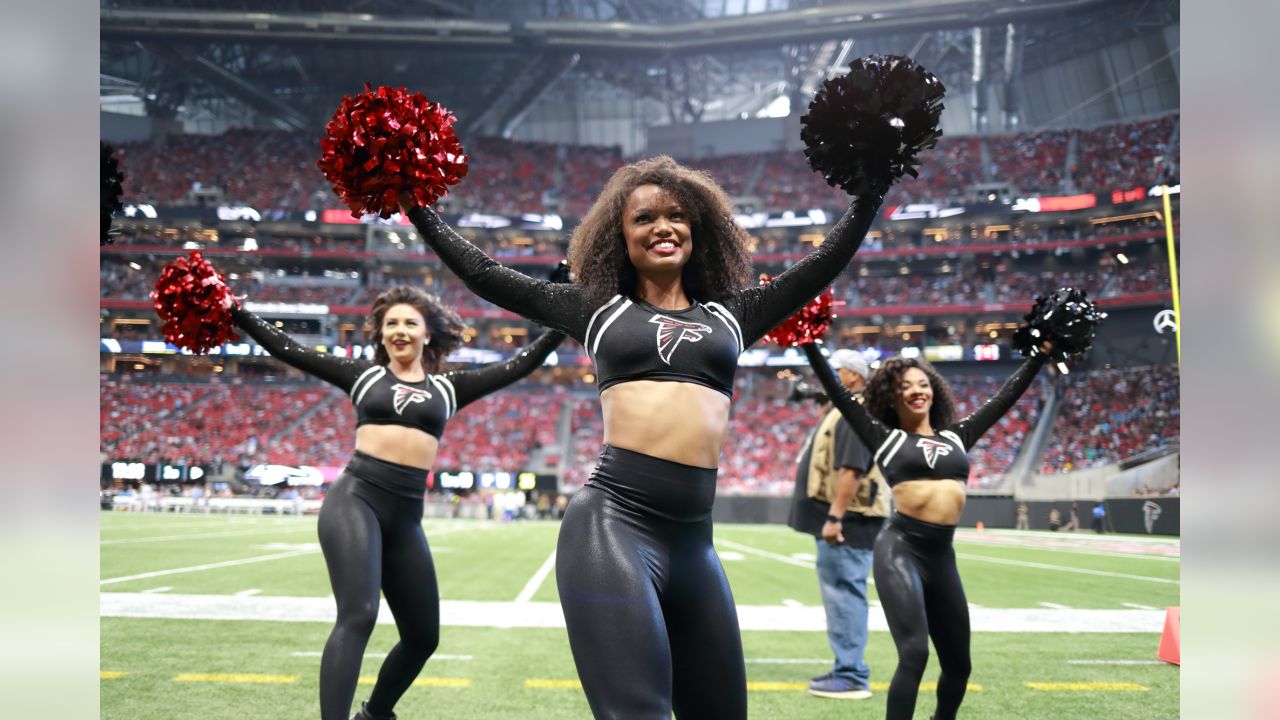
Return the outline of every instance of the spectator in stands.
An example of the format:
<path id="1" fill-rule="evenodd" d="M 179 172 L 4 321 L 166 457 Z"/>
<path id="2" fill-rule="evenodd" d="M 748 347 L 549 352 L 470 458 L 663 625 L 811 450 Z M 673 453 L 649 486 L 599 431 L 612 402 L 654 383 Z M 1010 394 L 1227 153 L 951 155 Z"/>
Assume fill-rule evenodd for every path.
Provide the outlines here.
<path id="1" fill-rule="evenodd" d="M 460 408 L 529 374 L 562 341 L 563 335 L 550 331 L 509 361 L 476 369 L 439 374 L 444 358 L 461 343 L 463 324 L 455 314 L 422 290 L 403 286 L 385 292 L 375 300 L 365 327 L 375 347 L 375 362 L 324 354 L 300 344 L 263 319 L 227 301 L 237 325 L 276 357 L 351 394 L 357 417 L 356 450 L 344 473 L 331 486 L 319 516 L 318 532 L 337 606 L 337 619 L 321 660 L 320 697 L 322 720 L 348 720 L 365 647 L 376 622 L 381 588 L 396 621 L 401 637 L 384 662 L 371 696 L 355 717 L 364 720 L 394 718 L 393 708 L 439 644 L 439 596 L 433 562 L 421 524 L 427 473 L 434 462 L 445 423 Z"/>

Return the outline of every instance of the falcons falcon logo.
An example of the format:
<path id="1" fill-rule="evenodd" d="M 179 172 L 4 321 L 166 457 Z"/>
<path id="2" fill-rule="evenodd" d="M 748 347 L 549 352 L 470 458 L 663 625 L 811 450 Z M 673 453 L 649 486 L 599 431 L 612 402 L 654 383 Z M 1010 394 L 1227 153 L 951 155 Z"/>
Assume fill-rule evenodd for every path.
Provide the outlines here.
<path id="1" fill-rule="evenodd" d="M 393 387 L 394 392 L 393 402 L 393 406 L 398 414 L 402 414 L 405 407 L 412 403 L 416 403 L 423 402 L 432 397 L 430 393 L 422 389 L 411 387 L 397 382 Z"/>
<path id="2" fill-rule="evenodd" d="M 930 440 L 922 437 L 917 443 L 918 447 L 922 448 L 927 463 L 930 468 L 934 468 L 938 457 L 947 455 L 952 451 L 952 446 L 946 443 Z"/>
<path id="3" fill-rule="evenodd" d="M 648 321 L 658 325 L 656 336 L 659 357 L 670 366 L 670 359 L 674 351 L 681 341 L 687 340 L 691 342 L 700 341 L 704 336 L 712 332 L 712 328 L 704 324 L 677 320 L 660 314 L 656 314 Z"/>

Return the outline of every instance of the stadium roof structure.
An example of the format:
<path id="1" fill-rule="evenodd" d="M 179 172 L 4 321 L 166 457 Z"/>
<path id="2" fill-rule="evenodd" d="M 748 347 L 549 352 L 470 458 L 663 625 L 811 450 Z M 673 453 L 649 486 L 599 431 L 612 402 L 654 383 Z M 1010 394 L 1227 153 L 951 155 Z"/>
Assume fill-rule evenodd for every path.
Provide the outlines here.
<path id="1" fill-rule="evenodd" d="M 1065 61 L 1178 24 L 1177 0 L 865 0 L 853 3 L 806 0 L 360 0 L 117 0 L 101 7 L 101 95 L 104 109 L 125 99 L 144 105 L 146 114 L 161 119 L 238 116 L 244 124 L 313 130 L 321 126 L 343 95 L 361 90 L 365 82 L 405 86 L 428 93 L 458 114 L 462 133 L 509 135 L 538 101 L 587 102 L 574 88 L 598 84 L 641 98 L 659 111 L 650 124 L 760 116 L 780 99 L 807 100 L 820 82 L 855 57 L 875 52 L 907 53 L 938 74 L 955 93 L 994 83 L 1007 86 L 999 95 L 1005 113 L 1019 114 L 1017 86 L 1026 72 Z M 1176 60 L 1165 54 L 1166 66 L 1142 68 L 1162 75 L 1146 84 L 1176 84 Z M 1131 115 L 1168 110 L 1170 90 L 1142 106 L 1116 111 Z M 1091 76 L 1094 94 L 1106 95 L 1106 84 Z"/>

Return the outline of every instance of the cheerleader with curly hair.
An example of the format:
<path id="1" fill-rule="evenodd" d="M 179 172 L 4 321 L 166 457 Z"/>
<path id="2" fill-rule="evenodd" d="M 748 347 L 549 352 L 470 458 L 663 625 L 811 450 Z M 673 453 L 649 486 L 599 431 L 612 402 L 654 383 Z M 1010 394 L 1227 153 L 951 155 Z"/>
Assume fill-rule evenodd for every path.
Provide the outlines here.
<path id="1" fill-rule="evenodd" d="M 1045 353 L 1029 357 L 992 399 L 966 417 L 956 422 L 956 401 L 949 385 L 926 360 L 896 357 L 886 360 L 869 380 L 860 404 L 838 380 L 816 343 L 801 345 L 827 394 L 869 449 L 892 491 L 895 511 L 876 539 L 873 560 L 875 585 L 898 652 L 898 664 L 888 690 L 886 719 L 911 720 L 929 653 L 929 639 L 933 641 L 940 665 L 935 720 L 953 720 L 963 699 L 971 670 L 969 609 L 956 564 L 952 538 L 965 503 L 965 489 L 969 474 L 968 450 L 1020 399 L 1046 360 Z"/>
<path id="2" fill-rule="evenodd" d="M 683 167 L 666 156 L 630 163 L 615 173 L 572 236 L 569 254 L 577 282 L 560 286 L 538 281 L 499 264 L 448 227 L 433 211 L 401 198 L 409 217 L 443 262 L 482 298 L 577 339 L 594 362 L 604 419 L 604 448 L 588 484 L 570 501 L 560 533 L 556 559 L 557 582 L 575 663 L 592 711 L 597 718 L 653 719 L 664 718 L 746 718 L 747 710 L 745 671 L 735 605 L 712 541 L 711 511 L 720 456 L 728 425 L 734 377 L 741 353 L 827 286 L 849 262 L 873 222 L 882 197 L 873 193 L 857 197 L 817 250 L 764 286 L 753 286 L 746 232 L 734 220 L 729 198 L 707 173 Z"/>

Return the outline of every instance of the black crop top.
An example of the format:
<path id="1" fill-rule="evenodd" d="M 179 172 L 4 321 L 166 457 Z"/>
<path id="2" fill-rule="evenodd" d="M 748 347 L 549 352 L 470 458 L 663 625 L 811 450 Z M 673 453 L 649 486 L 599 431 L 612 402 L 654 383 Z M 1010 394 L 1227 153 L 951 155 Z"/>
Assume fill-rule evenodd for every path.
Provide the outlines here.
<path id="1" fill-rule="evenodd" d="M 543 282 L 501 265 L 451 229 L 432 209 L 421 207 L 411 209 L 408 216 L 424 239 L 470 290 L 486 300 L 550 328 L 564 332 L 585 346 L 596 367 L 600 389 L 631 380 L 665 380 L 697 383 L 730 395 L 739 355 L 831 283 L 848 264 L 874 220 L 882 198 L 857 198 L 816 250 L 765 285 L 737 290 L 715 302 L 695 300 L 693 307 L 678 311 L 663 310 L 635 299 L 616 296 L 601 306 L 590 306 L 584 285 Z"/>
<path id="2" fill-rule="evenodd" d="M 967 484 L 970 468 L 966 453 L 1022 396 L 1046 360 L 1044 355 L 1028 358 L 1004 384 L 994 397 L 963 419 L 946 428 L 935 428 L 936 435 L 927 436 L 889 427 L 871 415 L 836 378 L 826 359 L 815 344 L 809 343 L 802 346 L 817 377 L 837 408 L 867 446 L 873 450 L 873 461 L 878 466 L 890 487 L 909 480 L 955 480 Z"/>
<path id="3" fill-rule="evenodd" d="M 683 310 L 671 311 L 618 295 L 595 311 L 588 322 L 583 343 L 596 366 L 598 390 L 602 391 L 613 385 L 632 380 L 668 380 L 697 383 L 731 396 L 738 359 L 743 350 L 738 322 L 728 310 L 717 303 L 697 303 Z"/>
<path id="4" fill-rule="evenodd" d="M 376 365 L 365 359 L 336 357 L 324 354 L 300 344 L 263 319 L 241 308 L 233 310 L 234 322 L 275 357 L 309 374 L 331 383 L 349 394 L 356 411 L 357 427 L 368 424 L 390 424 L 419 429 L 438 439 L 443 433 L 446 421 L 467 404 L 522 378 L 537 368 L 565 337 L 561 332 L 547 331 L 507 361 L 472 369 L 427 375 L 422 381 L 412 382 L 400 380 L 384 365 Z"/>

